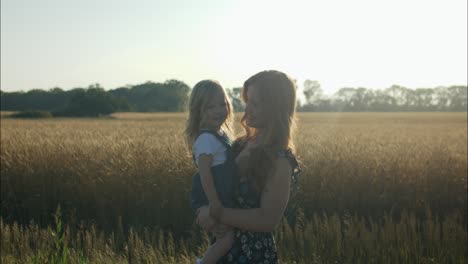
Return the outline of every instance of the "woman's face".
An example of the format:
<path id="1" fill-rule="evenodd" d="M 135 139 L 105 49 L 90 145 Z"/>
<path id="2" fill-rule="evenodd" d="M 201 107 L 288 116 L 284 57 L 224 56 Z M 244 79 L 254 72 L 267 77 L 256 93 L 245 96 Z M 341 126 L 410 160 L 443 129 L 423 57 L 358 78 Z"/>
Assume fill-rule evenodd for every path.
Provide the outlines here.
<path id="1" fill-rule="evenodd" d="M 249 127 L 257 128 L 263 128 L 265 125 L 265 116 L 264 112 L 261 98 L 258 89 L 254 86 L 249 86 L 247 90 L 247 99 L 245 103 L 245 111 L 247 118 L 246 120 Z"/>
<path id="2" fill-rule="evenodd" d="M 208 103 L 204 112 L 204 122 L 206 127 L 218 130 L 221 126 L 226 120 L 228 112 L 228 108 L 225 99 L 224 92 L 216 92 Z"/>

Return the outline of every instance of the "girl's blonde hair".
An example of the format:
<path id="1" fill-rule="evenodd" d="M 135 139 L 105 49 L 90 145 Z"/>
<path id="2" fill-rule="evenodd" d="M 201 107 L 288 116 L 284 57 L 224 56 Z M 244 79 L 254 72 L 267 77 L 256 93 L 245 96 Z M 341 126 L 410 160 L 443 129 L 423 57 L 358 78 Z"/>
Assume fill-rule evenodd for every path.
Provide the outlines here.
<path id="1" fill-rule="evenodd" d="M 262 140 L 256 148 L 252 149 L 247 166 L 246 175 L 253 178 L 250 179 L 257 190 L 262 191 L 273 164 L 277 151 L 287 150 L 294 151 L 293 136 L 293 132 L 295 128 L 296 88 L 295 81 L 289 76 L 282 72 L 271 70 L 257 73 L 244 82 L 242 93 L 242 98 L 244 102 L 248 101 L 247 90 L 253 87 L 258 91 L 262 106 L 265 120 L 265 125 L 262 129 Z M 245 134 L 239 138 L 240 142 L 245 142 L 257 138 L 258 134 L 258 129 L 247 126 L 247 112 L 241 117 L 241 124 L 244 129 Z"/>
<path id="2" fill-rule="evenodd" d="M 217 92 L 221 92 L 224 96 L 227 109 L 227 117 L 225 121 L 221 126 L 221 128 L 228 136 L 232 137 L 232 121 L 233 117 L 232 110 L 232 106 L 226 92 L 219 82 L 212 80 L 202 80 L 195 85 L 192 90 L 189 101 L 189 113 L 184 132 L 185 143 L 190 152 L 192 151 L 192 146 L 199 134 L 202 124 L 203 113 L 205 112 L 208 104 Z"/>

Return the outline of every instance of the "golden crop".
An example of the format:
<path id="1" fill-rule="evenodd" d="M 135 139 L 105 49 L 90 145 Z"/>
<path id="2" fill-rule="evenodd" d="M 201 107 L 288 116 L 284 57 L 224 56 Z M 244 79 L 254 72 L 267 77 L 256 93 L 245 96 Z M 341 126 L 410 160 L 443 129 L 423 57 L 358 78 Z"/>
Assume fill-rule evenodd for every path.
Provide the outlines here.
<path id="1" fill-rule="evenodd" d="M 444 238 L 455 246 L 461 238 L 466 246 L 467 198 L 467 113 L 299 113 L 295 137 L 296 153 L 302 164 L 303 174 L 300 180 L 300 188 L 286 215 L 287 222 L 282 223 L 277 232 L 281 255 L 290 263 L 297 258 L 326 263 L 333 259 L 348 261 L 349 252 L 360 252 L 360 257 L 371 255 L 381 263 L 391 263 L 393 259 L 386 259 L 382 248 L 372 248 L 375 243 L 395 247 L 396 260 L 406 253 L 409 260 L 433 256 L 440 260 L 446 260 L 447 252 L 436 252 Z M 2 246 L 12 243 L 11 232 L 31 235 L 33 229 L 20 231 L 14 222 L 24 225 L 33 222 L 43 226 L 53 224 L 52 214 L 60 203 L 63 212 L 62 219 L 72 226 L 69 236 L 80 234 L 73 227 L 73 221 L 101 230 L 103 236 L 114 235 L 119 229 L 127 235 L 119 242 L 122 246 L 131 243 L 145 243 L 149 246 L 160 245 L 157 238 L 140 241 L 133 236 L 147 227 L 165 231 L 176 241 L 174 247 L 180 249 L 180 239 L 188 240 L 183 245 L 185 255 L 170 253 L 181 260 L 203 249 L 187 246 L 189 241 L 207 246 L 206 238 L 190 236 L 195 228 L 188 200 L 192 173 L 196 170 L 184 145 L 182 135 L 186 114 L 161 114 L 117 113 L 112 118 L 23 120 L 11 119 L 1 115 L 1 176 Z M 414 250 L 413 255 L 400 250 L 404 244 L 393 244 L 389 239 L 400 239 L 389 235 L 385 221 L 408 233 L 415 232 L 415 237 L 403 236 Z M 426 230 L 431 227 L 429 220 L 459 235 L 429 239 Z M 426 252 L 411 244 L 422 239 L 421 243 L 434 243 L 432 252 Z M 360 233 L 369 235 L 369 244 L 349 243 Z M 2 250 L 2 260 L 9 262 L 16 253 L 12 250 Z M 457 261 L 467 257 L 463 248 L 458 251 L 452 247 Z M 157 249 L 151 254 L 166 254 L 168 249 Z M 104 249 L 107 244 L 105 239 L 96 238 Z M 345 242 L 348 247 L 361 248 L 362 252 L 343 247 Z M 297 221 L 303 223 L 301 229 L 297 230 Z M 236 124 L 236 133 L 242 133 L 240 127 Z M 313 249 L 314 253 L 304 254 L 308 249 Z M 322 244 L 313 243 L 319 240 Z"/>

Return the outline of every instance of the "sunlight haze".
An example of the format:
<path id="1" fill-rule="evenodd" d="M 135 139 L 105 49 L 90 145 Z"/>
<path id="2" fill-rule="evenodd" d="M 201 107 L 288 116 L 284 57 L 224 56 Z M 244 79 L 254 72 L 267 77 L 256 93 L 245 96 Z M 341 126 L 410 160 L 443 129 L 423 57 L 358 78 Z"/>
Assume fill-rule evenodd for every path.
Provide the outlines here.
<path id="1" fill-rule="evenodd" d="M 327 94 L 344 87 L 386 88 L 396 83 L 410 88 L 433 87 L 441 85 L 467 84 L 467 0 L 396 1 L 195 1 L 67 1 L 1 0 L 1 91 L 28 90 L 38 88 L 47 90 L 57 86 L 67 90 L 99 82 L 106 90 L 150 81 L 161 82 L 174 77 L 192 86 L 199 80 L 208 78 L 217 79 L 227 88 L 240 87 L 245 79 L 261 70 L 274 69 L 284 71 L 297 79 L 300 85 L 305 79 L 318 80 Z"/>

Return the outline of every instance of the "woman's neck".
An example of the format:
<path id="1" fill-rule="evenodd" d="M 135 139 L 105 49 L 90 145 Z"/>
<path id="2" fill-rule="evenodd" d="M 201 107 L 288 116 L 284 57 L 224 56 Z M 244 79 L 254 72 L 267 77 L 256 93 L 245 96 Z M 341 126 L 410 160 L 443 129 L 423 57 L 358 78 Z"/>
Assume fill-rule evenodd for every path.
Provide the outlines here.
<path id="1" fill-rule="evenodd" d="M 264 141 L 265 135 L 264 131 L 262 130 L 257 129 L 256 134 L 255 132 L 255 136 L 256 137 L 252 138 L 251 143 L 256 146 L 257 145 L 259 145 Z"/>

